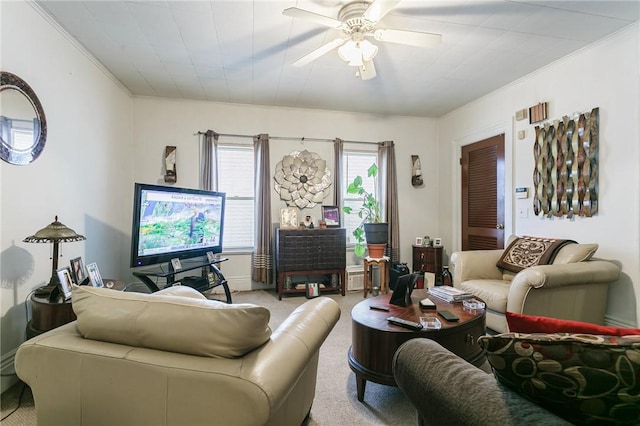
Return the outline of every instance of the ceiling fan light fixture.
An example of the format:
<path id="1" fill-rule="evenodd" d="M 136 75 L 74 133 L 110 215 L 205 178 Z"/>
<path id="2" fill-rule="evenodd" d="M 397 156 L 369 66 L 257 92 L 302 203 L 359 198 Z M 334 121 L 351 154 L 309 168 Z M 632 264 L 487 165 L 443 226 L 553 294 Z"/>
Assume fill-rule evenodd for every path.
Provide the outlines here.
<path id="1" fill-rule="evenodd" d="M 379 48 L 367 40 L 362 40 L 357 42 L 353 40 L 350 40 L 338 49 L 339 56 L 351 66 L 355 66 L 359 67 L 363 65 L 363 62 L 372 60 L 376 55 Z"/>

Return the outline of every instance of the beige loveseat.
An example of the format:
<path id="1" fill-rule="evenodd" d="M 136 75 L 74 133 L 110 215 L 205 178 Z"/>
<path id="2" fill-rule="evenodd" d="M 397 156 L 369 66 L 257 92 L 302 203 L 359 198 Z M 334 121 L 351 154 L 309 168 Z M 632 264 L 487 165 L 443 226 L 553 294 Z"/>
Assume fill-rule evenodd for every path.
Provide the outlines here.
<path id="1" fill-rule="evenodd" d="M 315 393 L 319 349 L 339 318 L 340 310 L 336 302 L 326 297 L 316 298 L 301 305 L 272 333 L 268 325 L 270 315 L 266 308 L 249 304 L 230 305 L 210 300 L 188 287 L 173 287 L 154 294 L 124 293 L 106 289 L 73 286 L 73 304 L 78 320 L 27 341 L 19 347 L 16 357 L 16 372 L 33 390 L 38 425 L 137 425 L 300 425 L 309 413 Z"/>
<path id="2" fill-rule="evenodd" d="M 454 252 L 451 256 L 450 263 L 454 286 L 470 292 L 485 301 L 487 305 L 486 326 L 499 333 L 508 332 L 504 311 L 533 315 L 574 320 L 603 325 L 607 301 L 607 293 L 609 284 L 617 280 L 621 269 L 610 261 L 590 259 L 598 248 L 598 244 L 568 244 L 559 249 L 551 264 L 532 266 L 515 273 L 496 266 L 502 255 L 504 250 L 483 250 Z M 513 242 L 514 236 L 508 242 Z"/>

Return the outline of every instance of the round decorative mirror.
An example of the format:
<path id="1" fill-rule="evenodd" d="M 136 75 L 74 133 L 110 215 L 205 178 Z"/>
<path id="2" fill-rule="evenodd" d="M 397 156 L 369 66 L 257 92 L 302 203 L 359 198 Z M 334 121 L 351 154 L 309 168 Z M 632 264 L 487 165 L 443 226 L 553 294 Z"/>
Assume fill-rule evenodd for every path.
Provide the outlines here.
<path id="1" fill-rule="evenodd" d="M 28 164 L 36 160 L 43 150 L 46 141 L 47 125 L 43 107 L 32 88 L 21 78 L 11 73 L 2 71 L 0 78 L 0 157 L 5 161 L 12 164 L 21 165 Z"/>

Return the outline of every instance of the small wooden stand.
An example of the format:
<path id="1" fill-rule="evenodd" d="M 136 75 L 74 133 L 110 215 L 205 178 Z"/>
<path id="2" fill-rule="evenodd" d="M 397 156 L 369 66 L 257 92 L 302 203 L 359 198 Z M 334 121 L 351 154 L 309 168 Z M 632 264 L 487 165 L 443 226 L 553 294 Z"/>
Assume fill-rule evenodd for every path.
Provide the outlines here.
<path id="1" fill-rule="evenodd" d="M 366 298 L 369 292 L 373 293 L 373 286 L 372 267 L 377 265 L 380 269 L 380 291 L 382 295 L 388 293 L 389 265 L 389 257 L 384 256 L 381 258 L 376 258 L 366 257 L 364 260 L 364 297 Z"/>

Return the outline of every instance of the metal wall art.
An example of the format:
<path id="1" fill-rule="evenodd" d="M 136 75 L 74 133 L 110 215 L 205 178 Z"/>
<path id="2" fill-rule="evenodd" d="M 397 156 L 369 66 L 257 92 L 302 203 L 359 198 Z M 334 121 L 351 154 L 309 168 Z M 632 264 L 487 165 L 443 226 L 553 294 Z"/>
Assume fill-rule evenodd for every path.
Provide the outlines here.
<path id="1" fill-rule="evenodd" d="M 595 108 L 590 112 L 575 115 L 572 119 L 566 116 L 561 120 L 535 127 L 535 140 L 533 149 L 535 165 L 533 173 L 534 194 L 533 201 L 534 214 L 538 215 L 555 216 L 560 217 L 565 216 L 569 218 L 576 216 L 591 217 L 597 213 L 598 205 L 598 158 L 599 108 Z"/>
<path id="2" fill-rule="evenodd" d="M 305 150 L 301 152 L 293 151 L 276 164 L 274 179 L 274 186 L 281 199 L 290 207 L 297 207 L 301 209 L 314 207 L 329 195 L 327 189 L 331 184 L 331 173 L 325 162 L 317 153 Z"/>

